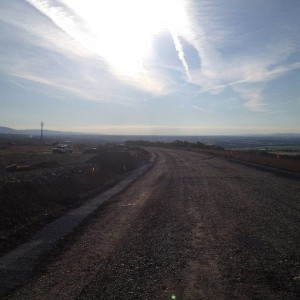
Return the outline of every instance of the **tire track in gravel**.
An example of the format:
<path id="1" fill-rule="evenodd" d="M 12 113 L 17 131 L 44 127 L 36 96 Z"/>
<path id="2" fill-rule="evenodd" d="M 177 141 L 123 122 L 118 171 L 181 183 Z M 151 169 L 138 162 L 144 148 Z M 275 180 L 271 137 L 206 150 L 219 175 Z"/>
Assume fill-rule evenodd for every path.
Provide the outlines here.
<path id="1" fill-rule="evenodd" d="M 94 281 L 84 289 L 78 299 L 159 299 L 157 298 L 169 299 L 176 291 L 175 286 L 165 281 L 170 275 L 174 281 L 179 285 L 182 278 L 181 272 L 186 268 L 186 260 L 180 249 L 186 244 L 185 237 L 185 232 L 189 230 L 187 222 L 180 222 L 183 208 L 181 202 L 175 201 L 171 192 L 172 188 L 172 183 L 169 179 L 169 173 L 177 172 L 176 168 L 172 171 L 174 164 L 174 157 L 160 152 L 159 155 L 165 157 L 165 166 L 164 175 L 159 180 L 151 197 L 151 202 L 149 201 L 132 225 L 129 236 L 127 236 L 111 256 L 104 269 L 98 274 Z"/>

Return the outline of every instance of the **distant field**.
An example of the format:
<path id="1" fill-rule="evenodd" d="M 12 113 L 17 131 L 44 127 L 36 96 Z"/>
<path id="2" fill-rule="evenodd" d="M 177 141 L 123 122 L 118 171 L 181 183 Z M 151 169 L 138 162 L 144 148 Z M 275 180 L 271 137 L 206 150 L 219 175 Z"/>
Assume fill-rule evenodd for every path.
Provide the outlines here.
<path id="1" fill-rule="evenodd" d="M 263 151 L 269 153 L 283 155 L 300 155 L 300 145 L 284 146 L 280 145 L 276 146 L 277 145 L 273 145 L 271 146 L 250 147 L 247 147 L 235 148 L 231 150 L 240 151 Z"/>

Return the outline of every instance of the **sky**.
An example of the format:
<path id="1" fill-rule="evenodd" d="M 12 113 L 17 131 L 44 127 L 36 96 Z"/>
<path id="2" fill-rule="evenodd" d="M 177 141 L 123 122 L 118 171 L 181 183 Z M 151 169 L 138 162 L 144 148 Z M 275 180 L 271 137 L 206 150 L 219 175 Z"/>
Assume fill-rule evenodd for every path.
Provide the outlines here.
<path id="1" fill-rule="evenodd" d="M 291 133 L 300 133 L 300 0 L 294 0 L 131 0 L 1 0 L 0 5 L 0 125 L 18 129 L 35 129 L 43 120 L 45 129 L 107 134 L 195 135 Z"/>

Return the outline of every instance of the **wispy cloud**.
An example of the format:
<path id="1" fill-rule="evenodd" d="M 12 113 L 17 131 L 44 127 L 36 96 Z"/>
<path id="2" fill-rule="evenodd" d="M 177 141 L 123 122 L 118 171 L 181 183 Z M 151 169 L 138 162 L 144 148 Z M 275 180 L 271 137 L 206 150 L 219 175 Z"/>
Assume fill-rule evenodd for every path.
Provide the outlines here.
<path id="1" fill-rule="evenodd" d="M 265 106 L 267 106 L 263 103 L 262 92 L 262 88 L 258 87 L 248 86 L 235 86 L 234 89 L 237 92 L 246 100 L 245 105 L 245 107 L 251 111 L 258 112 L 262 112 L 265 110 Z"/>
<path id="2" fill-rule="evenodd" d="M 87 0 L 84 4 L 79 0 L 27 0 L 23 2 L 15 2 L 15 9 L 4 9 L 0 16 L 1 21 L 12 28 L 19 47 L 11 47 L 0 59 L 0 68 L 12 76 L 40 84 L 91 100 L 100 101 L 118 101 L 117 98 L 129 100 L 133 94 L 137 99 L 146 94 L 161 96 L 179 93 L 183 82 L 193 87 L 197 86 L 202 93 L 217 95 L 227 90 L 233 91 L 242 102 L 247 110 L 258 112 L 268 111 L 269 103 L 264 100 L 265 87 L 271 82 L 300 68 L 299 57 L 290 58 L 299 50 L 297 31 L 293 29 L 293 21 L 285 18 L 274 20 L 266 20 L 268 11 L 272 9 L 272 1 L 266 1 L 257 8 L 258 3 L 241 5 L 240 1 L 230 0 L 230 5 L 220 0 L 184 0 L 176 1 L 166 0 L 140 1 L 136 0 L 124 1 L 97 1 Z M 157 62 L 153 40 L 166 31 L 170 32 L 179 61 L 174 65 L 161 61 Z M 194 49 L 201 61 L 196 67 L 189 65 L 188 54 L 185 48 L 186 43 Z M 192 108 L 206 112 L 200 104 Z"/>
<path id="3" fill-rule="evenodd" d="M 205 109 L 195 105 L 192 105 L 192 109 L 193 108 L 206 114 L 210 113 L 209 112 L 209 111 Z"/>
<path id="4" fill-rule="evenodd" d="M 0 16 L 0 20 L 9 26 L 23 44 L 29 45 L 34 51 L 34 55 L 28 51 L 28 47 L 18 47 L 4 54 L 0 60 L 0 68 L 11 75 L 16 74 L 28 74 L 22 78 L 36 82 L 37 78 L 41 83 L 70 93 L 74 93 L 88 99 L 101 99 L 104 90 L 114 90 L 115 95 L 119 89 L 120 98 L 124 98 L 124 92 L 126 88 L 148 93 L 158 96 L 168 94 L 174 82 L 171 76 L 165 71 L 157 68 L 150 63 L 138 62 L 137 68 L 131 73 L 129 68 L 127 74 L 123 74 L 107 61 L 99 49 L 100 45 L 95 44 L 92 32 L 88 30 L 84 21 L 62 1 L 55 1 L 45 0 L 41 1 L 30 0 L 26 1 L 33 7 L 27 7 L 20 3 L 14 12 L 8 9 Z M 53 60 L 60 60 L 61 57 L 66 62 L 62 63 L 56 71 L 52 64 Z M 74 77 L 74 72 L 79 72 L 81 76 Z M 123 51 L 121 46 L 115 47 Z M 49 74 L 49 70 L 57 74 Z M 94 74 L 89 76 L 90 71 Z M 124 58 L 123 62 L 127 63 Z"/>
<path id="5" fill-rule="evenodd" d="M 155 18 L 151 14 L 157 13 L 157 11 L 150 11 L 157 7 L 160 7 L 159 3 L 155 4 L 158 1 L 153 1 L 153 5 L 132 0 L 127 3 L 120 1 L 115 1 L 111 4 L 103 2 L 88 1 L 84 6 L 80 1 L 73 1 L 72 3 L 65 1 L 55 1 L 45 0 L 41 1 L 33 0 L 26 0 L 29 3 L 46 16 L 69 37 L 78 43 L 83 48 L 97 56 L 107 64 L 108 69 L 114 76 L 138 89 L 157 95 L 164 95 L 170 92 L 170 87 L 173 81 L 172 77 L 162 69 L 157 69 L 152 60 L 154 57 L 151 52 L 150 42 L 152 33 L 147 31 L 155 30 L 153 19 L 146 21 L 142 18 Z M 175 46 L 178 52 L 179 58 L 181 60 L 188 75 L 189 73 L 180 41 L 174 30 L 172 34 Z M 133 13 L 133 5 L 137 6 L 137 13 Z M 115 8 L 120 5 L 123 11 Z M 145 54 L 148 57 L 140 57 Z"/>
<path id="6" fill-rule="evenodd" d="M 255 9 L 255 5 L 251 7 L 241 7 L 238 2 L 232 1 L 231 12 L 225 3 L 202 0 L 191 2 L 188 8 L 189 14 L 189 23 L 178 33 L 197 50 L 201 61 L 201 67 L 191 73 L 192 82 L 200 87 L 203 92 L 217 94 L 231 87 L 245 100 L 245 107 L 250 110 L 259 112 L 263 110 L 263 92 L 262 84 L 283 76 L 292 71 L 300 68 L 300 61 L 287 62 L 288 58 L 298 50 L 295 32 L 289 34 L 280 28 L 280 25 L 285 28 L 287 24 L 273 24 L 266 21 L 260 29 L 255 28 L 254 17 L 260 21 L 267 17 L 263 15 L 270 9 L 271 2 L 261 6 L 261 11 Z M 250 19 L 239 20 L 243 10 L 247 11 Z M 236 86 L 247 84 L 247 89 Z M 293 22 L 285 19 L 281 22 Z M 244 34 L 248 29 L 248 35 Z"/>
<path id="7" fill-rule="evenodd" d="M 191 76 L 190 72 L 189 67 L 185 58 L 185 56 L 183 48 L 178 35 L 174 30 L 170 29 L 170 31 L 175 47 L 178 54 L 178 56 L 180 60 L 181 61 L 185 71 L 188 79 L 191 80 Z"/>
<path id="8" fill-rule="evenodd" d="M 78 16 L 60 1 L 42 1 L 28 0 L 29 5 L 20 4 L 13 10 L 3 8 L 3 13 L 0 14 L 0 22 L 10 27 L 10 32 L 16 34 L 18 45 L 6 50 L 2 49 L 2 54 L 0 60 L 0 70 L 8 75 L 26 80 L 46 86 L 50 89 L 66 93 L 71 96 L 80 97 L 84 99 L 103 102 L 107 101 L 131 105 L 140 99 L 139 93 L 149 93 L 156 96 L 160 96 L 170 93 L 174 82 L 167 72 L 148 63 L 144 63 L 133 75 L 127 74 L 120 74 L 110 66 L 108 62 L 99 54 L 91 43 L 91 36 Z"/>
<path id="9" fill-rule="evenodd" d="M 72 99 L 80 99 L 99 102 L 109 102 L 128 106 L 132 106 L 135 102 L 134 98 L 129 94 L 136 91 L 128 89 L 127 85 L 120 82 L 115 78 L 109 75 L 103 68 L 101 62 L 93 60 L 94 65 L 87 64 L 85 60 L 77 59 L 76 64 L 72 60 L 60 59 L 56 56 L 45 59 L 45 52 L 42 57 L 38 56 L 33 56 L 28 58 L 28 53 L 19 52 L 17 61 L 13 58 L 7 57 L 5 63 L 3 60 L 0 64 L 0 72 L 17 79 L 16 84 L 28 81 L 30 84 L 25 84 L 31 89 L 36 89 L 54 97 L 62 97 Z M 49 67 L 49 62 L 53 64 Z"/>

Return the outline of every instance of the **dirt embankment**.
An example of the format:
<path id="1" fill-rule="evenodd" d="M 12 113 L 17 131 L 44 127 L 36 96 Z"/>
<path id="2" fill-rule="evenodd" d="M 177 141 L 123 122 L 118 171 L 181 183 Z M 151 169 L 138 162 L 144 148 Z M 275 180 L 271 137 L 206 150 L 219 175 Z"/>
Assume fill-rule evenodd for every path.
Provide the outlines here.
<path id="1" fill-rule="evenodd" d="M 270 156 L 259 154 L 243 152 L 243 151 L 218 150 L 217 150 L 214 150 L 213 153 L 218 155 L 235 159 L 243 161 L 250 162 L 258 164 L 276 168 L 291 171 L 300 172 L 300 160 L 289 158 L 283 157 L 279 154 L 275 156 L 274 155 Z"/>
<path id="2" fill-rule="evenodd" d="M 92 153 L 76 153 L 65 155 L 46 153 L 16 153 L 12 152 L 8 155 L 1 157 L 0 190 L 0 254 L 3 254 L 25 240 L 45 224 L 64 213 L 69 209 L 77 206 L 85 200 L 101 192 L 117 182 L 127 173 L 144 163 L 148 158 L 148 153 L 144 150 L 136 148 L 128 149 L 114 147 L 110 148 L 93 149 Z M 28 170 L 17 172 L 6 172 L 4 166 L 8 163 L 33 166 Z"/>

